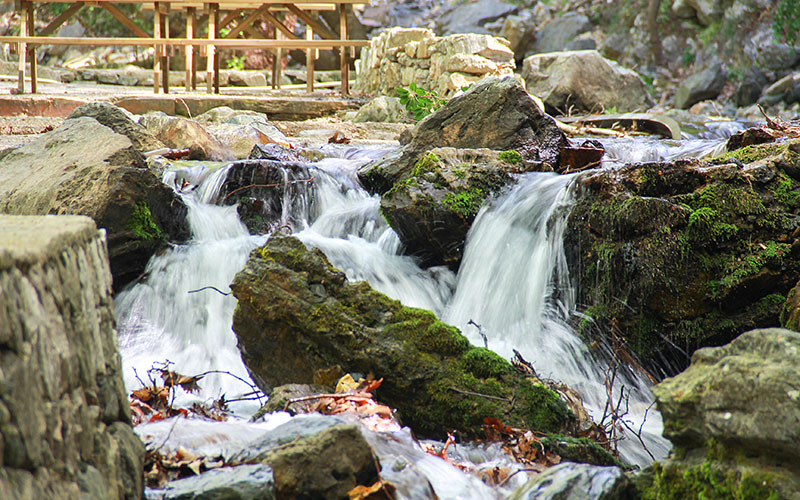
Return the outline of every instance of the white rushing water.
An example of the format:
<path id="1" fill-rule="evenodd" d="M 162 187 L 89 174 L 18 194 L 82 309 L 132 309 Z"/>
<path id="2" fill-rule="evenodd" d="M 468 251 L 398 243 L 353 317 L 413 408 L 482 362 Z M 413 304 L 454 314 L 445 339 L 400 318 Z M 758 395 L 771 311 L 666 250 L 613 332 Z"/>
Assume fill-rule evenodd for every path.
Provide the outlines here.
<path id="1" fill-rule="evenodd" d="M 461 329 L 476 346 L 484 343 L 470 320 L 480 324 L 487 337 L 489 347 L 508 359 L 515 348 L 534 366 L 540 375 L 565 382 L 580 392 L 594 417 L 599 420 L 606 397 L 603 385 L 607 364 L 593 354 L 566 324 L 575 305 L 563 248 L 563 232 L 571 200 L 569 185 L 573 177 L 550 174 L 525 174 L 517 185 L 480 212 L 468 236 L 463 262 L 458 276 L 445 268 L 421 269 L 412 258 L 400 255 L 401 242 L 379 214 L 379 197 L 367 194 L 356 182 L 355 171 L 372 157 L 382 154 L 383 150 L 343 148 L 337 150 L 343 158 L 328 158 L 313 165 L 314 182 L 298 196 L 285 200 L 281 223 L 289 223 L 303 243 L 319 248 L 352 280 L 367 280 L 374 288 L 409 305 L 429 309 Z M 132 390 L 140 387 L 154 363 L 170 359 L 176 372 L 194 374 L 215 370 L 229 372 L 208 375 L 200 384 L 204 391 L 195 396 L 183 395 L 178 405 L 196 399 L 209 401 L 223 394 L 229 399 L 251 392 L 247 370 L 243 365 L 231 327 L 235 299 L 210 289 L 189 293 L 210 285 L 225 293 L 236 272 L 243 268 L 249 252 L 267 238 L 249 235 L 238 218 L 235 207 L 220 207 L 207 202 L 215 199 L 228 167 L 207 170 L 204 166 L 168 171 L 164 178 L 168 185 L 181 185 L 184 178 L 195 189 L 186 196 L 193 239 L 151 259 L 145 279 L 119 294 L 115 302 L 126 386 Z M 632 392 L 629 418 L 636 429 L 652 398 L 646 384 L 631 376 L 624 381 Z M 666 454 L 667 444 L 660 436 L 661 421 L 652 409 L 644 426 L 646 445 L 657 457 Z M 632 463 L 645 464 L 651 460 L 632 438 L 622 444 L 623 457 Z M 233 406 L 242 416 L 256 410 L 258 402 L 242 402 Z M 445 487 L 436 489 L 440 498 L 465 498 Z M 475 490 L 474 498 L 485 498 L 486 492 Z M 283 179 L 288 183 L 292 177 L 287 173 Z"/>

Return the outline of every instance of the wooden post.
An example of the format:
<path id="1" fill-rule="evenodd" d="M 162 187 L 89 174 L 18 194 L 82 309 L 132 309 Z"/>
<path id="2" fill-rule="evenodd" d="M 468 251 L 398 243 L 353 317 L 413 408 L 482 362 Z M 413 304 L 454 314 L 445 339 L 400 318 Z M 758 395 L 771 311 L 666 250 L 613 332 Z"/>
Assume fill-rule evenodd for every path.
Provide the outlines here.
<path id="1" fill-rule="evenodd" d="M 193 87 L 194 81 L 193 66 L 194 68 L 194 47 L 188 44 L 185 48 L 185 87 L 187 92 L 191 91 Z M 186 38 L 190 39 L 194 39 L 194 22 L 196 18 L 195 7 L 186 7 Z"/>
<path id="2" fill-rule="evenodd" d="M 314 93 L 314 67 L 316 56 L 316 49 L 306 49 L 307 83 L 307 93 Z M 307 24 L 306 29 L 306 40 L 313 40 L 313 30 L 311 26 Z"/>
<path id="3" fill-rule="evenodd" d="M 273 62 L 272 81 L 272 89 L 281 89 L 282 69 L 282 58 L 283 52 L 281 48 L 275 48 L 275 58 Z M 281 40 L 284 38 L 282 32 L 277 28 L 277 24 L 276 22 L 275 31 L 275 40 Z"/>
<path id="4" fill-rule="evenodd" d="M 31 88 L 31 93 L 37 93 L 37 71 L 36 48 L 35 44 L 28 44 L 27 51 L 28 51 L 27 58 L 30 62 Z M 35 36 L 35 22 L 34 15 L 35 11 L 32 2 L 25 2 L 28 4 L 27 15 L 28 32 L 31 36 Z"/>
<path id="5" fill-rule="evenodd" d="M 193 57 L 191 69 L 191 86 L 192 90 L 196 90 L 197 86 L 197 73 L 198 59 L 200 54 L 198 54 L 198 57 Z M 197 9 L 193 8 L 192 25 L 192 29 L 194 36 L 197 36 L 198 30 L 198 23 L 199 23 L 196 10 Z M 200 49 L 203 50 L 202 46 Z"/>
<path id="6" fill-rule="evenodd" d="M 207 93 L 212 93 L 215 85 L 215 49 L 214 45 L 210 44 L 206 47 L 207 58 L 206 77 L 207 89 Z M 217 24 L 219 20 L 218 15 L 219 4 L 213 3 L 208 4 L 209 9 L 208 28 L 208 39 L 212 40 L 216 38 Z"/>
<path id="7" fill-rule="evenodd" d="M 214 54 L 214 92 L 218 94 L 220 93 L 220 59 L 217 55 L 215 49 Z M 215 28 L 214 37 L 216 39 L 220 38 L 220 28 L 221 30 L 219 15 L 219 5 L 215 3 L 216 7 L 214 13 L 215 19 L 214 24 Z"/>
<path id="8" fill-rule="evenodd" d="M 172 50 L 165 45 L 162 48 L 163 53 L 162 58 L 162 86 L 165 94 L 169 94 L 169 50 Z M 169 12 L 169 3 L 164 2 L 162 6 L 164 10 L 163 13 L 159 9 L 159 16 L 162 27 L 161 31 L 164 39 L 168 39 L 170 35 L 169 30 L 169 20 L 168 16 Z"/>
<path id="9" fill-rule="evenodd" d="M 20 42 L 17 46 L 17 51 L 19 56 L 18 73 L 18 93 L 22 95 L 25 91 L 25 75 L 26 67 L 27 47 L 27 43 Z M 30 8 L 29 3 L 24 0 L 20 1 L 20 37 L 26 37 L 29 35 L 28 31 L 27 12 Z"/>
<path id="10" fill-rule="evenodd" d="M 340 60 L 341 82 L 341 89 L 342 95 L 349 95 L 349 68 L 348 51 L 346 47 L 340 47 Z M 346 4 L 339 4 L 338 8 L 340 20 L 340 39 L 344 41 L 348 39 L 347 28 L 347 21 Z"/>
<path id="11" fill-rule="evenodd" d="M 162 61 L 161 56 L 162 46 L 157 43 L 162 37 L 162 31 L 161 33 L 162 23 L 160 22 L 161 12 L 161 2 L 154 2 L 154 26 L 153 37 L 156 42 L 154 46 L 154 80 L 153 85 L 155 94 L 159 93 L 160 83 L 160 79 L 162 75 L 162 67 L 161 69 Z"/>

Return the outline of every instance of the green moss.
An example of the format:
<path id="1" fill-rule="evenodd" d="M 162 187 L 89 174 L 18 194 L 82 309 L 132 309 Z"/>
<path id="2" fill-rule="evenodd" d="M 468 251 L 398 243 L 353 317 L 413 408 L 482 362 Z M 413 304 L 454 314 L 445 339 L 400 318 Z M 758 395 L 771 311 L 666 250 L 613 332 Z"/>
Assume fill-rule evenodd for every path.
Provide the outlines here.
<path id="1" fill-rule="evenodd" d="M 790 208 L 795 208 L 800 207 L 800 194 L 797 190 L 797 182 L 781 173 L 778 179 L 774 184 L 773 191 L 773 195 L 776 200 L 783 205 Z"/>
<path id="2" fill-rule="evenodd" d="M 476 215 L 485 200 L 486 195 L 482 189 L 477 188 L 473 188 L 456 193 L 449 193 L 443 197 L 442 204 L 450 210 L 466 218 Z"/>
<path id="3" fill-rule="evenodd" d="M 787 144 L 768 143 L 770 144 L 764 144 L 752 145 L 722 154 L 713 159 L 712 162 L 717 162 L 729 159 L 734 158 L 740 161 L 744 164 L 752 163 L 784 152 L 787 148 Z"/>
<path id="4" fill-rule="evenodd" d="M 140 201 L 135 205 L 128 222 L 128 226 L 136 238 L 149 241 L 164 239 L 164 234 L 155 222 L 152 217 L 149 207 L 146 202 Z"/>
<path id="5" fill-rule="evenodd" d="M 394 316 L 392 323 L 384 327 L 387 333 L 397 335 L 401 338 L 407 339 L 415 345 L 417 349 L 424 352 L 445 355 L 456 355 L 466 352 L 470 347 L 469 341 L 454 327 L 441 322 L 431 311 L 406 307 L 402 307 Z"/>
<path id="6" fill-rule="evenodd" d="M 750 246 L 749 253 L 743 256 L 734 256 L 727 263 L 722 273 L 722 278 L 709 284 L 713 297 L 720 297 L 726 291 L 740 284 L 745 278 L 755 275 L 763 268 L 768 265 L 779 267 L 792 246 L 785 243 L 778 243 L 774 241 L 769 241 L 764 244 L 754 244 Z"/>
<path id="7" fill-rule="evenodd" d="M 533 383 L 530 379 L 526 379 L 516 388 L 515 397 L 521 408 L 524 419 L 531 429 L 535 429 L 545 432 L 559 432 L 563 427 L 564 423 L 575 419 L 562 400 L 555 392 L 537 383 Z"/>
<path id="8" fill-rule="evenodd" d="M 737 226 L 722 221 L 718 211 L 705 205 L 690 214 L 688 227 L 690 239 L 699 243 L 713 241 L 718 242 L 730 240 L 735 237 L 739 230 Z"/>
<path id="9" fill-rule="evenodd" d="M 428 172 L 437 172 L 441 166 L 441 160 L 434 153 L 429 152 L 418 159 L 411 173 L 411 177 L 419 177 Z"/>
<path id="10" fill-rule="evenodd" d="M 734 468 L 723 467 L 715 462 L 708 461 L 692 466 L 683 466 L 672 463 L 664 465 L 657 463 L 653 465 L 653 482 L 642 493 L 645 500 L 683 500 L 691 498 L 707 500 L 778 500 L 783 497 L 774 484 L 774 479 L 769 473 L 741 472 Z"/>
<path id="11" fill-rule="evenodd" d="M 541 443 L 545 450 L 559 455 L 563 461 L 570 461 L 602 466 L 618 466 L 622 467 L 621 463 L 607 450 L 603 448 L 597 443 L 586 438 L 577 438 L 555 434 L 551 434 L 542 439 Z"/>
<path id="12" fill-rule="evenodd" d="M 472 347 L 462 357 L 462 365 L 465 370 L 478 377 L 484 378 L 493 377 L 500 377 L 510 372 L 512 368 L 510 364 L 504 359 L 494 352 L 486 348 Z"/>
<path id="13" fill-rule="evenodd" d="M 522 162 L 522 157 L 520 153 L 514 150 L 503 151 L 499 153 L 498 158 L 503 161 L 510 164 L 518 164 Z"/>

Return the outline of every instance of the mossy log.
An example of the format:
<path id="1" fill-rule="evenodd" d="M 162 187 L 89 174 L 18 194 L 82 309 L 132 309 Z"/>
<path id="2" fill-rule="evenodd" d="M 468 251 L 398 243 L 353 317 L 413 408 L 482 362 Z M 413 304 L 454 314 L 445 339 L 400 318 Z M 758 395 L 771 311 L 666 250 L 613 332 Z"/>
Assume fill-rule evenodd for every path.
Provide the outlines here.
<path id="1" fill-rule="evenodd" d="M 315 372 L 338 365 L 346 372 L 372 373 L 385 379 L 376 394 L 381 402 L 397 409 L 399 418 L 420 436 L 441 438 L 454 429 L 466 437 L 480 436 L 485 417 L 497 417 L 507 425 L 549 433 L 569 431 L 574 423 L 574 417 L 557 394 L 532 379 L 515 371 L 510 363 L 487 349 L 473 347 L 457 329 L 440 321 L 429 311 L 407 307 L 374 290 L 365 282 L 348 282 L 343 274 L 332 266 L 318 249 L 309 250 L 297 238 L 274 235 L 266 245 L 253 251 L 245 268 L 235 276 L 231 288 L 238 301 L 233 323 L 245 363 L 263 391 L 284 383 L 312 383 Z"/>

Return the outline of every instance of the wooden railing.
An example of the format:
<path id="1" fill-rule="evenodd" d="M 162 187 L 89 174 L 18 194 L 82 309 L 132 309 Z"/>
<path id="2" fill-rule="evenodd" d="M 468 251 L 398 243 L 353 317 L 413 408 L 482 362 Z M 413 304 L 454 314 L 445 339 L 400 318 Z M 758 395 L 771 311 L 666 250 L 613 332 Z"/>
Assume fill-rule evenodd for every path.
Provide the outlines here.
<path id="1" fill-rule="evenodd" d="M 34 0 L 23 0 L 16 2 L 20 17 L 20 30 L 17 36 L 0 36 L 0 43 L 16 44 L 19 60 L 19 76 L 18 91 L 23 94 L 26 68 L 30 62 L 31 92 L 37 93 L 36 47 L 40 45 L 109 46 L 149 46 L 154 48 L 154 92 L 164 91 L 169 94 L 169 54 L 173 47 L 183 47 L 186 61 L 186 91 L 195 90 L 197 82 L 195 50 L 199 48 L 207 59 L 206 80 L 208 93 L 219 92 L 219 68 L 218 48 L 247 48 L 275 50 L 276 54 L 273 70 L 273 86 L 280 86 L 280 59 L 282 50 L 306 49 L 307 72 L 307 91 L 313 92 L 315 51 L 337 49 L 340 54 L 340 68 L 343 94 L 349 94 L 349 73 L 350 51 L 369 44 L 368 40 L 348 40 L 347 19 L 347 7 L 365 0 L 294 0 L 290 2 L 279 0 L 237 0 L 201 3 L 184 0 L 171 0 L 143 2 L 136 0 L 103 0 L 68 2 L 70 6 L 38 33 L 35 33 Z M 58 37 L 50 36 L 83 7 L 88 5 L 101 6 L 130 31 L 136 37 Z M 152 37 L 116 7 L 115 3 L 138 3 L 155 11 Z M 186 37 L 170 38 L 168 14 L 171 9 L 185 11 Z M 281 10 L 291 12 L 307 25 L 305 39 L 296 35 L 274 14 Z M 253 23 L 264 19 L 275 28 L 278 39 L 238 38 L 242 34 L 261 36 L 253 27 Z M 333 33 L 317 15 L 320 10 L 337 10 L 339 14 L 339 34 Z M 201 10 L 207 20 L 208 38 L 197 38 Z M 222 28 L 229 29 L 225 36 L 221 35 Z"/>

